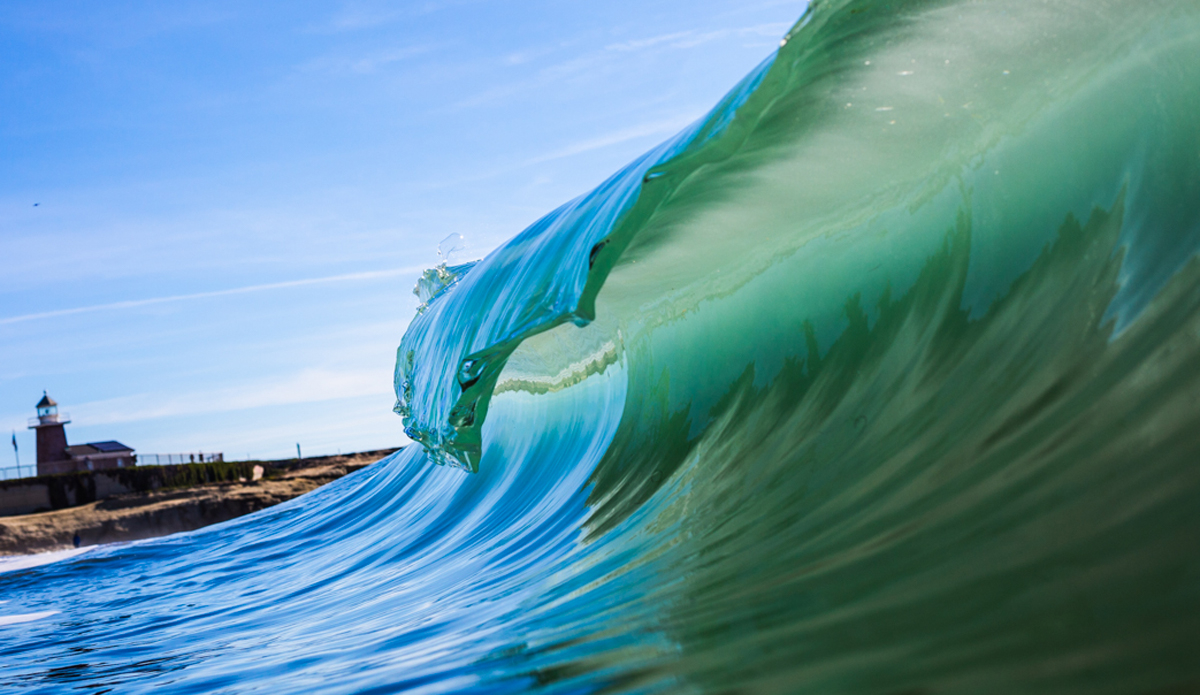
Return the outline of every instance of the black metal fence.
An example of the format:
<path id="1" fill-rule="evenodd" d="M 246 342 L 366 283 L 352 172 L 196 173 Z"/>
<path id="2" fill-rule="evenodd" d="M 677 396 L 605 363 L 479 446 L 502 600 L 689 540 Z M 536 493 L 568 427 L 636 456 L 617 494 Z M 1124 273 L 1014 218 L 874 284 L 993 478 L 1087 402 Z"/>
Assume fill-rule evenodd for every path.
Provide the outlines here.
<path id="1" fill-rule="evenodd" d="M 223 453 L 198 453 L 166 454 L 137 454 L 137 464 L 142 466 L 153 465 L 172 465 L 179 464 L 224 462 Z"/>

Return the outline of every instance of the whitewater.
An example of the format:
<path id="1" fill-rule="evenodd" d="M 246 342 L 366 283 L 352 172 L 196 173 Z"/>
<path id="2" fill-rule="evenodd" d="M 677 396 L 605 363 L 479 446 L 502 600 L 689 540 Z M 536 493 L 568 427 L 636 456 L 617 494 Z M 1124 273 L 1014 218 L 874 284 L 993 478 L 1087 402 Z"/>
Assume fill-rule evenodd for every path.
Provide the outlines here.
<path id="1" fill-rule="evenodd" d="M 291 502 L 194 533 L 61 555 L 53 562 L 0 565 L 0 690 L 6 693 L 529 693 L 1200 693 L 1200 4 L 1192 0 L 913 0 L 812 2 L 778 48 L 702 119 L 476 262 L 431 269 L 417 288 L 423 303 L 396 350 L 396 410 L 414 446 Z"/>

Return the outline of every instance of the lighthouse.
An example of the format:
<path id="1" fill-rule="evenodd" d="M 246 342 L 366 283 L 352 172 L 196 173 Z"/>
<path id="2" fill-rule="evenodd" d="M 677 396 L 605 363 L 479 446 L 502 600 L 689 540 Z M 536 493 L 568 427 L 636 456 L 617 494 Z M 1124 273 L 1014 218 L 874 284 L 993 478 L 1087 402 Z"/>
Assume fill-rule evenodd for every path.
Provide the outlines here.
<path id="1" fill-rule="evenodd" d="M 68 446 L 64 425 L 70 422 L 70 416 L 58 412 L 57 403 L 44 392 L 36 407 L 37 417 L 29 419 L 29 429 L 36 429 L 37 461 L 37 472 L 38 476 L 81 471 L 92 471 L 135 466 L 137 460 L 133 449 L 115 440 Z"/>
<path id="2" fill-rule="evenodd" d="M 44 391 L 42 399 L 36 405 L 37 417 L 29 421 L 29 428 L 36 431 L 37 475 L 47 475 L 72 470 L 71 458 L 67 451 L 67 442 L 64 425 L 70 422 L 69 416 L 59 414 L 56 402 Z"/>

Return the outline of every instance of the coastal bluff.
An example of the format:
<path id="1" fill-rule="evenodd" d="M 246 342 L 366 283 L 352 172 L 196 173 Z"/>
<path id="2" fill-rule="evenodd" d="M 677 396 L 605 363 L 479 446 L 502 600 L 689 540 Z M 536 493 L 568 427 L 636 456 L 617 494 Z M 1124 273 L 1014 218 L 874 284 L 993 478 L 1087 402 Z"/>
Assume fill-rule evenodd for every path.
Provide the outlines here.
<path id="1" fill-rule="evenodd" d="M 219 462 L 141 467 L 60 474 L 0 482 L 0 556 L 54 551 L 79 546 L 143 539 L 192 530 L 231 519 L 292 499 L 396 452 L 394 448 L 343 455 L 269 461 Z M 254 467 L 262 466 L 262 479 L 254 480 Z"/>

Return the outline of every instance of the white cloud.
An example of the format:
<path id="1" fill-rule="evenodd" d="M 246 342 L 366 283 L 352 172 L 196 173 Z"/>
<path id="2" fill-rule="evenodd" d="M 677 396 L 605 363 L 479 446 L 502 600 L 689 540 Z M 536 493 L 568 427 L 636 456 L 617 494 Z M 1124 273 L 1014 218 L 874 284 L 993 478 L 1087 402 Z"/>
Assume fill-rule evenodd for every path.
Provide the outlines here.
<path id="1" fill-rule="evenodd" d="M 686 31 L 684 32 L 676 32 L 648 38 L 623 42 L 606 46 L 606 50 L 625 51 L 637 50 L 692 36 L 696 33 L 692 31 Z"/>
<path id="2" fill-rule="evenodd" d="M 432 51 L 438 47 L 432 45 L 415 45 L 409 46 L 390 48 L 355 57 L 339 56 L 323 56 L 301 64 L 297 68 L 300 72 L 339 73 L 372 74 L 383 68 Z"/>
<path id="3" fill-rule="evenodd" d="M 658 135 L 673 134 L 695 121 L 699 114 L 676 117 L 642 124 L 596 137 L 578 141 L 564 147 L 527 161 L 524 166 L 542 163 L 564 158 L 645 137 Z"/>
<path id="4" fill-rule="evenodd" d="M 255 408 L 312 403 L 358 397 L 386 395 L 393 392 L 389 374 L 367 369 L 332 369 L 308 368 L 291 375 L 241 384 L 232 387 L 170 395 L 146 393 L 84 403 L 71 407 L 75 426 L 90 426 L 140 422 L 157 418 L 200 415 L 245 410 Z"/>
<path id="5" fill-rule="evenodd" d="M 381 26 L 395 21 L 409 13 L 399 8 L 359 3 L 350 3 L 342 7 L 320 30 L 331 32 L 354 31 Z"/>
<path id="6" fill-rule="evenodd" d="M 317 32 L 332 33 L 371 29 L 393 23 L 406 18 L 428 15 L 443 10 L 476 3 L 480 0 L 424 0 L 424 2 L 409 2 L 401 3 L 358 0 L 353 2 L 348 2 L 325 23 L 312 29 Z"/>
<path id="7" fill-rule="evenodd" d="M 141 307 L 151 305 L 234 295 L 263 291 L 284 289 L 330 283 L 367 280 L 418 273 L 423 270 L 425 266 L 410 266 L 394 269 L 361 272 L 256 285 L 188 294 L 130 300 L 26 314 L 22 315 L 0 318 L 1 325 L 101 311 L 107 311 Z"/>
<path id="8" fill-rule="evenodd" d="M 712 41 L 730 37 L 761 36 L 777 37 L 786 32 L 790 25 L 782 23 L 773 23 L 745 27 L 704 32 L 690 31 L 678 32 L 613 44 L 606 46 L 606 50 L 625 52 L 641 50 L 660 46 L 671 49 L 683 49 L 698 46 Z"/>

